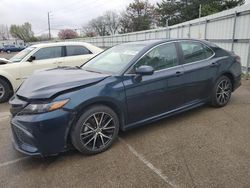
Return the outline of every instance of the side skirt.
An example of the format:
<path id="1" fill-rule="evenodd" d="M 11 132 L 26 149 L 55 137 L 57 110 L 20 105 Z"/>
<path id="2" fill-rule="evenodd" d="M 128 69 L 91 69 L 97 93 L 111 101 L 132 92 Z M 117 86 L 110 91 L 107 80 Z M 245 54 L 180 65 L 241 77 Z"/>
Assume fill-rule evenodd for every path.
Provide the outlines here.
<path id="1" fill-rule="evenodd" d="M 124 131 L 129 130 L 133 128 L 137 127 L 150 123 L 154 122 L 161 119 L 175 115 L 189 110 L 203 105 L 207 103 L 207 100 L 204 100 L 191 104 L 186 105 L 178 108 L 161 114 L 145 119 L 138 121 L 137 122 L 126 125 L 124 125 L 123 129 Z"/>

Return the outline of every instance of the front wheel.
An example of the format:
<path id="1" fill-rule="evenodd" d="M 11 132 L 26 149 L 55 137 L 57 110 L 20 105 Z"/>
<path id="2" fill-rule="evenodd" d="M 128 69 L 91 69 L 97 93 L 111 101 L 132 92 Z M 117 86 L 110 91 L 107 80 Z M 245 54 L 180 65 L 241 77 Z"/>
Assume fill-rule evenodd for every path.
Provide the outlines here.
<path id="1" fill-rule="evenodd" d="M 11 87 L 5 80 L 0 78 L 0 103 L 2 103 L 8 101 L 11 96 L 13 93 Z"/>
<path id="2" fill-rule="evenodd" d="M 82 153 L 87 154 L 96 154 L 102 152 L 106 150 L 110 147 L 117 137 L 119 129 L 119 121 L 118 117 L 114 111 L 107 106 L 99 105 L 95 105 L 86 110 L 80 117 L 76 124 L 72 129 L 71 133 L 71 137 L 72 143 L 75 148 Z"/>
<path id="3" fill-rule="evenodd" d="M 232 84 L 230 79 L 226 76 L 221 76 L 217 81 L 213 89 L 212 98 L 212 103 L 211 101 L 212 106 L 217 107 L 222 107 L 226 105 L 229 101 L 231 97 L 232 89 Z"/>

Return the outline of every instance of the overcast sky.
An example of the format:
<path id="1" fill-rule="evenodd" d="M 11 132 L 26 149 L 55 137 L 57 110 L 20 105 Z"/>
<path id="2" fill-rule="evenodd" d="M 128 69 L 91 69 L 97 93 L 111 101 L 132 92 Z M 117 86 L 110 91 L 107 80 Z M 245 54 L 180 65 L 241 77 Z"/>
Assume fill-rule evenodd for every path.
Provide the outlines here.
<path id="1" fill-rule="evenodd" d="M 0 0 L 0 24 L 6 24 L 9 26 L 12 24 L 22 24 L 25 22 L 30 22 L 36 35 L 40 35 L 48 32 L 47 12 L 50 12 L 51 18 L 51 29 L 53 30 L 53 34 L 56 34 L 59 29 L 69 28 L 74 29 L 79 29 L 91 19 L 102 14 L 103 13 L 108 10 L 114 10 L 119 11 L 124 10 L 127 5 L 134 0 Z M 162 0 L 149 0 L 149 2 L 154 3 Z M 249 4 L 250 0 L 246 0 Z"/>

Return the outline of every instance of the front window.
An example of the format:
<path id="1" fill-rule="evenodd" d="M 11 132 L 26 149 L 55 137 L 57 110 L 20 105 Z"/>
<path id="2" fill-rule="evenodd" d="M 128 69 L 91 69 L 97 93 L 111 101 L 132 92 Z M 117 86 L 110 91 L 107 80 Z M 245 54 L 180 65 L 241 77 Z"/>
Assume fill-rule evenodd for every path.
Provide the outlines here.
<path id="1" fill-rule="evenodd" d="M 161 70 L 173 67 L 178 65 L 179 64 L 177 54 L 176 48 L 174 43 L 168 43 L 156 47 L 146 54 L 138 61 L 134 67 L 134 70 L 132 70 L 132 72 L 135 71 L 135 69 L 143 65 L 151 66 L 153 67 L 155 71 Z"/>
<path id="2" fill-rule="evenodd" d="M 84 70 L 105 73 L 114 74 L 121 73 L 130 62 L 145 46 L 146 45 L 140 44 L 121 44 L 123 45 L 116 46 L 107 50 L 101 54 L 91 60 L 82 67 Z"/>
<path id="3" fill-rule="evenodd" d="M 49 59 L 62 57 L 62 48 L 61 46 L 58 46 L 54 47 L 49 47 L 43 48 L 39 50 L 33 55 L 35 58 L 35 60 L 40 60 Z"/>
<path id="4" fill-rule="evenodd" d="M 35 49 L 35 47 L 29 47 L 25 49 L 18 53 L 9 60 L 12 62 L 19 62 L 23 60 L 21 59 L 24 59 L 29 53 Z"/>

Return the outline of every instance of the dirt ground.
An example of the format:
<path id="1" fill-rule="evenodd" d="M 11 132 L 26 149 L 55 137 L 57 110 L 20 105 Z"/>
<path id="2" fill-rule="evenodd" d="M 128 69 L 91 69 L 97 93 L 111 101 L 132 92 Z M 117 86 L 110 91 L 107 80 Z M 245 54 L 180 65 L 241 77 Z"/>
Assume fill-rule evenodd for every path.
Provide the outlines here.
<path id="1" fill-rule="evenodd" d="M 119 138 L 112 148 L 105 152 L 94 156 L 84 156 L 75 151 L 64 153 L 55 158 L 49 158 L 45 159 L 28 157 L 17 152 L 12 148 L 10 127 L 9 122 L 9 108 L 8 104 L 0 104 L 0 187 L 169 187 L 230 188 L 245 188 L 250 187 L 250 81 L 243 81 L 243 85 L 234 93 L 229 104 L 223 108 L 216 109 L 208 106 L 204 106 L 146 126 L 128 131 L 120 134 Z"/>

